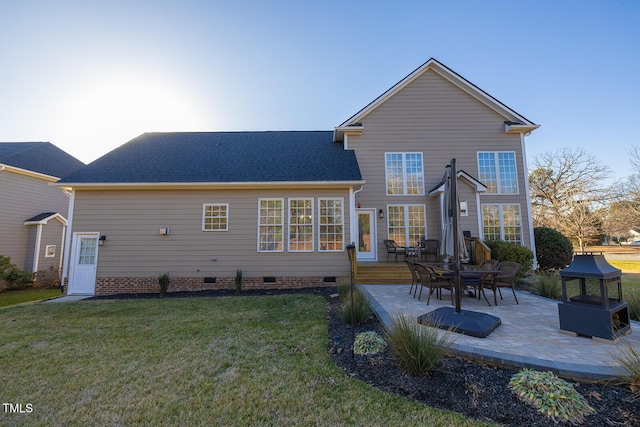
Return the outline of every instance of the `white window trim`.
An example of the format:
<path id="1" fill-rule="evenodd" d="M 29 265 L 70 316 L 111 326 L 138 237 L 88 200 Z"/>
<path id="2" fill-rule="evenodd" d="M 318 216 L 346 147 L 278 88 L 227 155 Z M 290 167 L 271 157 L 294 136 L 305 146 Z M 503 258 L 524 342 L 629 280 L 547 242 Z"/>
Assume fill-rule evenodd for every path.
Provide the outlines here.
<path id="1" fill-rule="evenodd" d="M 56 245 L 46 245 L 45 248 L 45 258 L 51 258 L 56 256 Z"/>
<path id="2" fill-rule="evenodd" d="M 480 214 L 482 218 L 481 223 L 482 240 L 485 240 L 484 225 L 484 206 L 498 206 L 498 211 L 500 223 L 500 240 L 505 241 L 504 223 L 504 219 L 503 206 L 518 206 L 518 213 L 520 228 L 520 245 L 524 246 L 523 232 L 522 213 L 522 208 L 520 203 L 483 203 L 480 210 Z"/>
<path id="3" fill-rule="evenodd" d="M 389 210 L 390 206 L 400 206 L 404 207 L 405 219 L 406 223 L 405 224 L 405 239 L 407 242 L 409 237 L 408 232 L 409 228 L 408 217 L 408 207 L 413 206 L 422 206 L 423 210 L 424 218 L 423 231 L 422 235 L 427 239 L 427 212 L 425 204 L 387 204 L 387 216 L 386 214 L 387 220 L 386 232 L 388 240 L 390 238 L 389 233 L 390 225 L 389 223 L 390 219 Z"/>
<path id="4" fill-rule="evenodd" d="M 288 221 L 287 232 L 288 237 L 287 242 L 288 242 L 287 246 L 288 252 L 314 252 L 315 248 L 314 245 L 315 241 L 314 232 L 315 234 L 314 207 L 314 198 L 308 198 L 300 197 L 298 198 L 289 198 L 287 202 Z M 311 201 L 311 223 L 307 225 L 311 226 L 311 250 L 292 249 L 291 244 L 291 227 L 296 225 L 291 222 L 292 215 L 291 214 L 291 201 L 296 201 L 298 200 L 307 201 Z"/>
<path id="5" fill-rule="evenodd" d="M 385 192 L 386 196 L 392 197 L 403 196 L 425 196 L 424 164 L 424 156 L 422 152 L 385 152 L 384 155 L 385 186 Z M 387 158 L 389 154 L 402 154 L 402 163 L 403 185 L 403 193 L 399 194 L 389 194 L 388 189 Z M 410 194 L 406 191 L 408 190 L 407 183 L 406 160 L 406 154 L 419 154 L 421 158 L 422 170 L 421 169 L 422 177 L 422 190 L 420 193 Z"/>
<path id="6" fill-rule="evenodd" d="M 331 252 L 344 252 L 345 248 L 345 231 L 344 222 L 345 210 L 344 197 L 324 197 L 322 198 L 318 198 L 318 252 L 328 253 Z M 322 235 L 320 230 L 323 225 L 321 223 L 321 201 L 341 201 L 341 223 L 330 224 L 334 226 L 340 226 L 342 229 L 342 245 L 340 249 L 333 249 L 329 250 L 325 249 L 322 249 L 321 240 Z"/>
<path id="7" fill-rule="evenodd" d="M 257 223 L 257 252 L 266 253 L 279 253 L 284 251 L 284 240 L 285 226 L 284 222 L 285 204 L 285 198 L 259 198 L 257 208 L 258 208 Z M 262 250 L 260 247 L 260 229 L 261 225 L 260 221 L 261 203 L 263 201 L 281 201 L 282 211 L 280 225 L 282 228 L 282 234 L 280 242 L 281 250 Z"/>
<path id="8" fill-rule="evenodd" d="M 488 191 L 481 194 L 486 195 L 499 195 L 514 196 L 520 194 L 520 187 L 518 175 L 517 155 L 515 151 L 478 151 L 476 157 L 477 164 L 478 170 L 478 176 L 480 176 L 480 163 L 479 154 L 492 154 L 494 158 L 496 177 L 496 182 L 497 190 L 495 193 L 491 193 Z M 500 171 L 500 167 L 499 162 L 497 156 L 500 153 L 512 153 L 514 156 L 514 163 L 515 171 L 516 187 L 517 191 L 514 193 L 503 193 L 501 187 Z"/>
<path id="9" fill-rule="evenodd" d="M 225 232 L 229 230 L 229 203 L 203 203 L 202 216 L 202 231 L 207 232 Z M 207 206 L 224 206 L 226 209 L 226 229 L 205 229 L 205 215 Z"/>

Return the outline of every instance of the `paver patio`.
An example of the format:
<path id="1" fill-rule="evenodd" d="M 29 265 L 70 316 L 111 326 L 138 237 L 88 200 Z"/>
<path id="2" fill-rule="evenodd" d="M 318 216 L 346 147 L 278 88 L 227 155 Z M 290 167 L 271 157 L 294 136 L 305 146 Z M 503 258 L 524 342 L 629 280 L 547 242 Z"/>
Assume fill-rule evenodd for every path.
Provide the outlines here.
<path id="1" fill-rule="evenodd" d="M 516 303 L 509 289 L 503 292 L 503 301 L 498 297 L 498 306 L 493 305 L 492 292 L 487 292 L 492 305 L 488 306 L 484 299 L 480 300 L 465 295 L 462 301 L 462 309 L 483 312 L 501 318 L 501 325 L 486 338 L 479 338 L 453 333 L 455 340 L 451 348 L 452 352 L 459 355 L 509 366 L 530 368 L 540 370 L 550 370 L 560 375 L 583 379 L 604 379 L 614 377 L 620 373 L 618 364 L 611 356 L 629 345 L 640 349 L 640 322 L 631 321 L 631 334 L 620 337 L 617 344 L 597 341 L 581 336 L 574 337 L 559 332 L 558 302 L 517 290 L 517 295 L 520 305 Z M 394 317 L 401 314 L 414 318 L 440 307 L 451 306 L 447 291 L 443 291 L 443 299 L 439 300 L 433 296 L 428 306 L 424 294 L 421 302 L 409 294 L 410 284 L 404 285 L 358 285 L 370 301 L 375 312 L 385 325 L 389 325 Z"/>

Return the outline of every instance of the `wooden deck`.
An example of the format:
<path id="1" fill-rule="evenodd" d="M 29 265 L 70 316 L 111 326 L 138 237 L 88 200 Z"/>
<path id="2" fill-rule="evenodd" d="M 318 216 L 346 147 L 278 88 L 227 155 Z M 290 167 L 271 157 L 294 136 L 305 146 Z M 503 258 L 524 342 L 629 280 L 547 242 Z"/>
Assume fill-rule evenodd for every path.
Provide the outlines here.
<path id="1" fill-rule="evenodd" d="M 412 279 L 411 274 L 405 262 L 400 260 L 397 262 L 357 262 L 357 271 L 356 282 L 362 284 L 410 284 Z"/>

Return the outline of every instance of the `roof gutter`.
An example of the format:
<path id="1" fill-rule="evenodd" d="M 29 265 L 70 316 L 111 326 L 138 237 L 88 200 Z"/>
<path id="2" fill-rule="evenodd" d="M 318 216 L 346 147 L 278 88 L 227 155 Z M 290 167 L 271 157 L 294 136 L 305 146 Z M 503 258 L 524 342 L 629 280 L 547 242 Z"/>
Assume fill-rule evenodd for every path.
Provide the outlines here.
<path id="1" fill-rule="evenodd" d="M 10 165 L 0 164 L 0 171 L 7 171 L 16 173 L 36 178 L 41 179 L 52 182 L 57 182 L 60 178 L 45 174 L 16 167 Z"/>
<path id="2" fill-rule="evenodd" d="M 365 181 L 361 180 L 354 181 L 348 180 L 343 181 L 313 181 L 253 182 L 179 182 L 173 183 L 169 182 L 153 183 L 149 182 L 131 183 L 84 183 L 80 182 L 74 183 L 57 183 L 52 185 L 65 189 L 86 190 L 140 190 L 144 189 L 153 190 L 178 189 L 226 189 L 257 188 L 298 188 L 321 187 L 351 187 L 357 185 L 364 185 Z"/>

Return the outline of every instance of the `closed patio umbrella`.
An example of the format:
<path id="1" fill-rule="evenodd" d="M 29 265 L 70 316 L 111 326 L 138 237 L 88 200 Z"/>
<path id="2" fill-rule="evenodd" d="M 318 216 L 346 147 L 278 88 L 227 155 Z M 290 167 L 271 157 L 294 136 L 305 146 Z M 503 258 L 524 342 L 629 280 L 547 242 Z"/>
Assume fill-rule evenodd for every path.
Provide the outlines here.
<path id="1" fill-rule="evenodd" d="M 445 222 L 443 230 L 443 241 L 441 254 L 450 258 L 453 264 L 455 297 L 455 309 L 448 307 L 441 307 L 418 317 L 418 322 L 424 324 L 450 330 L 460 333 L 482 338 L 487 336 L 500 325 L 501 321 L 498 317 L 485 313 L 466 310 L 461 310 L 462 285 L 460 271 L 460 260 L 468 258 L 463 234 L 459 229 L 459 204 L 457 194 L 457 182 L 456 159 L 452 159 L 450 165 L 447 166 L 443 179 L 444 183 L 444 198 Z"/>
<path id="2" fill-rule="evenodd" d="M 455 305 L 456 311 L 460 313 L 461 307 L 461 282 L 459 273 L 460 269 L 459 261 L 468 259 L 468 254 L 465 243 L 464 236 L 459 226 L 459 203 L 457 191 L 457 182 L 456 159 L 454 158 L 446 168 L 443 178 L 444 186 L 444 209 L 445 213 L 443 233 L 443 243 L 441 246 L 441 255 L 444 257 L 449 257 L 454 266 Z"/>

